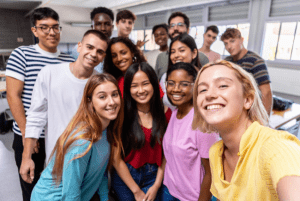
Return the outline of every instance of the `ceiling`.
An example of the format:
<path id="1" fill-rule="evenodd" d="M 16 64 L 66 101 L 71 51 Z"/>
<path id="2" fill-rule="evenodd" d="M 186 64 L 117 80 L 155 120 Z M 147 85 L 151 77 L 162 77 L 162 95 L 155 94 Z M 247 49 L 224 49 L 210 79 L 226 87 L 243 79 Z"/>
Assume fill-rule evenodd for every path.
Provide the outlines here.
<path id="1" fill-rule="evenodd" d="M 0 3 L 0 8 L 6 9 L 21 10 L 29 11 L 35 8 L 41 4 L 43 2 L 41 1 L 19 1 L 5 0 L 1 0 Z"/>

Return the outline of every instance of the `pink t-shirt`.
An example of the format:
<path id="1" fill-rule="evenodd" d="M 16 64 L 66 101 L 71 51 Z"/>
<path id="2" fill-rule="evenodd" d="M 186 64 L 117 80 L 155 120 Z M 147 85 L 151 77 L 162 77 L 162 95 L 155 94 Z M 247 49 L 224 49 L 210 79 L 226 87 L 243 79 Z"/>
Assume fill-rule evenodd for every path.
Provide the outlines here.
<path id="1" fill-rule="evenodd" d="M 211 134 L 203 133 L 198 130 L 192 130 L 192 124 L 194 113 L 194 108 L 192 108 L 190 112 L 182 119 L 177 119 L 176 115 L 178 111 L 176 108 L 173 112 L 163 139 L 163 148 L 165 157 L 167 162 L 166 163 L 164 177 L 164 185 L 166 185 L 171 195 L 183 201 L 187 201 L 198 200 L 200 192 L 200 187 L 205 173 L 204 168 L 201 164 L 201 158 L 209 158 L 209 149 L 219 138 L 217 134 Z"/>

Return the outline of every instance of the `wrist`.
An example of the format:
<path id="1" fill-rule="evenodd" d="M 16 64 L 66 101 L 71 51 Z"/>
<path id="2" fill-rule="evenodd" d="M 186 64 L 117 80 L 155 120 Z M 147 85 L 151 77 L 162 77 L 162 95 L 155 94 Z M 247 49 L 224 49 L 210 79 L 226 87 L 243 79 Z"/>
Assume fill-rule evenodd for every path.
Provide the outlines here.
<path id="1" fill-rule="evenodd" d="M 142 190 L 138 187 L 136 189 L 135 187 L 132 191 L 133 195 L 134 194 L 140 193 L 138 192 Z"/>

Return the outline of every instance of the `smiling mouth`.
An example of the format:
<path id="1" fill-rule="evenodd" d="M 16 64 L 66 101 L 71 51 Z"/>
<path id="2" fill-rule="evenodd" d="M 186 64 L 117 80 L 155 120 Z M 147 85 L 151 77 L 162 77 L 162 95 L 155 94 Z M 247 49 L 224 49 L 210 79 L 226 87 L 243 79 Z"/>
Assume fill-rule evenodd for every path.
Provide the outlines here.
<path id="1" fill-rule="evenodd" d="M 183 95 L 170 95 L 172 96 L 172 100 L 173 100 L 177 101 L 182 99 L 183 97 Z"/>
<path id="2" fill-rule="evenodd" d="M 116 111 L 117 106 L 113 108 L 105 109 L 105 110 L 111 113 L 117 112 Z"/>
<path id="3" fill-rule="evenodd" d="M 175 63 L 184 62 L 181 60 L 175 60 L 174 64 Z"/>
<path id="4" fill-rule="evenodd" d="M 222 105 L 223 104 L 216 104 L 214 105 L 209 105 L 204 108 L 207 110 L 218 110 L 226 106 Z"/>

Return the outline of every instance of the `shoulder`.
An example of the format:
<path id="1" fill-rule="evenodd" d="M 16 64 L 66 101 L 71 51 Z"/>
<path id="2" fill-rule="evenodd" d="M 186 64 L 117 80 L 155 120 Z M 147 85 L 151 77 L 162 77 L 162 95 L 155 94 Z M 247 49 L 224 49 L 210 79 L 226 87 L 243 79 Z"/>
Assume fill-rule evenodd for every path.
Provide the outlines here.
<path id="1" fill-rule="evenodd" d="M 68 62 L 72 62 L 76 60 L 73 58 L 73 57 L 66 53 L 60 52 L 59 56 L 57 57 L 63 61 Z"/>
<path id="2" fill-rule="evenodd" d="M 217 158 L 217 155 L 218 157 L 221 153 L 222 155 L 223 147 L 223 141 L 221 140 L 219 141 L 218 141 L 211 146 L 209 150 L 209 156 L 210 160 L 213 159 Z"/>
<path id="3" fill-rule="evenodd" d="M 264 62 L 264 59 L 259 56 L 259 55 L 254 52 L 250 51 L 248 51 L 244 57 L 243 56 L 242 60 L 246 60 L 244 61 L 255 63 L 260 62 Z"/>
<path id="4" fill-rule="evenodd" d="M 232 61 L 232 57 L 230 56 L 228 56 L 223 59 L 227 61 Z"/>

